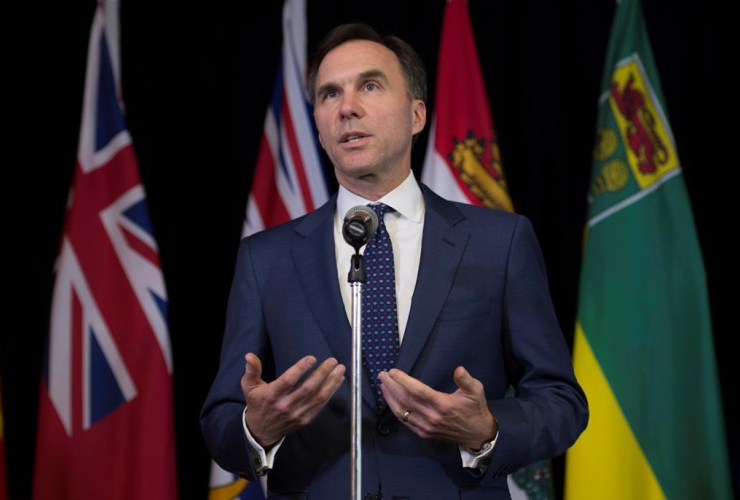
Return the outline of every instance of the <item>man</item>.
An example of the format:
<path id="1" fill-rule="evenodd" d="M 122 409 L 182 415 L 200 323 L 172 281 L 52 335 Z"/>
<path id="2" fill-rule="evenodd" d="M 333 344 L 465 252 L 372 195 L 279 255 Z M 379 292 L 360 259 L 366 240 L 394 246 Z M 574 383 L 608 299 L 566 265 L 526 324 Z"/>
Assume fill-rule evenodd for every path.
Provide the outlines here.
<path id="1" fill-rule="evenodd" d="M 587 424 L 586 398 L 574 378 L 569 354 L 555 318 L 539 248 L 528 220 L 513 214 L 448 202 L 416 183 L 410 169 L 412 138 L 424 128 L 426 83 L 423 66 L 415 52 L 397 37 L 382 37 L 365 25 L 340 25 L 319 46 L 309 74 L 309 90 L 320 141 L 333 164 L 340 187 L 338 195 L 311 214 L 242 241 L 229 304 L 220 369 L 202 412 L 202 427 L 212 455 L 221 466 L 251 480 L 267 477 L 268 498 L 346 499 L 350 493 L 350 386 L 345 381 L 345 367 L 350 360 L 349 287 L 346 282 L 352 248 L 341 240 L 341 221 L 349 207 L 370 203 L 381 215 L 381 229 L 364 251 L 370 267 L 385 247 L 385 264 L 393 257 L 384 290 L 391 296 L 384 307 L 363 303 L 363 315 L 373 319 L 364 325 L 363 354 L 366 371 L 363 384 L 362 489 L 366 499 L 509 498 L 505 476 L 524 464 L 565 452 Z M 379 287 L 370 268 L 366 295 L 374 295 Z M 383 308 L 384 327 L 376 333 L 377 307 Z M 516 387 L 516 398 L 503 399 L 508 385 Z"/>

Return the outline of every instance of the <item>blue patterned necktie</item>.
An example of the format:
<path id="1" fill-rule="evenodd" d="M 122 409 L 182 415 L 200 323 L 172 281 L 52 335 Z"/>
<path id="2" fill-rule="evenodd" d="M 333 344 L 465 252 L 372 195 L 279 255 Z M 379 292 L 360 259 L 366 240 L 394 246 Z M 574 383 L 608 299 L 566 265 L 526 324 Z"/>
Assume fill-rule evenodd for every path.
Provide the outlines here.
<path id="1" fill-rule="evenodd" d="M 379 219 L 378 229 L 366 247 L 364 254 L 367 282 L 363 290 L 362 303 L 362 343 L 364 367 L 371 376 L 371 383 L 378 405 L 382 408 L 385 404 L 377 374 L 393 367 L 398 356 L 399 343 L 393 247 L 384 222 L 385 214 L 396 210 L 381 203 L 369 205 L 377 214 Z"/>

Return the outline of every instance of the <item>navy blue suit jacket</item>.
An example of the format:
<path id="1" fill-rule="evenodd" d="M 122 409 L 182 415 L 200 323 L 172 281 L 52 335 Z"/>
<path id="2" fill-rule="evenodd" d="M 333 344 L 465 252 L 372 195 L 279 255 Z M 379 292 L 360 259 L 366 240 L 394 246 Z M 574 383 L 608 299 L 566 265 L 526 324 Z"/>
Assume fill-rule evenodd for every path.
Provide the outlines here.
<path id="1" fill-rule="evenodd" d="M 439 391 L 454 393 L 453 371 L 461 365 L 484 384 L 488 402 L 501 427 L 491 463 L 485 473 L 463 468 L 457 445 L 421 439 L 399 422 L 389 410 L 378 412 L 367 375 L 363 387 L 363 493 L 382 493 L 382 499 L 509 498 L 505 476 L 525 464 L 563 453 L 584 429 L 588 418 L 586 399 L 573 374 L 570 356 L 556 319 L 549 294 L 544 263 L 530 223 L 523 216 L 446 201 L 423 186 L 426 208 L 420 265 L 407 326 L 396 367 Z M 203 408 L 201 422 L 206 442 L 216 463 L 251 480 L 256 479 L 242 426 L 244 399 L 240 385 L 246 352 L 255 352 L 263 362 L 263 379 L 271 381 L 304 356 L 312 354 L 320 361 L 332 356 L 351 367 L 351 329 L 342 301 L 336 274 L 333 227 L 336 197 L 317 210 L 299 219 L 245 239 L 240 247 L 229 304 L 219 372 Z M 347 499 L 350 494 L 350 377 L 310 425 L 284 439 L 269 477 L 269 498 Z M 516 397 L 503 399 L 509 384 L 516 388 Z"/>

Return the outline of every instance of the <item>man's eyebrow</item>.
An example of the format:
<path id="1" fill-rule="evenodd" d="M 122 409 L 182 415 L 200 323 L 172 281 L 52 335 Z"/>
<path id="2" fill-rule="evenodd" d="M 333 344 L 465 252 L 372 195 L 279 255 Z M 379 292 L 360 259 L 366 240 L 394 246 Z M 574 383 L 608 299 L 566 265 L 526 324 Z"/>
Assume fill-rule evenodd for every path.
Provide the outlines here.
<path id="1" fill-rule="evenodd" d="M 373 79 L 382 80 L 383 83 L 387 85 L 388 83 L 388 79 L 386 75 L 380 70 L 376 69 L 372 69 L 367 71 L 361 72 L 358 79 L 363 80 Z"/>

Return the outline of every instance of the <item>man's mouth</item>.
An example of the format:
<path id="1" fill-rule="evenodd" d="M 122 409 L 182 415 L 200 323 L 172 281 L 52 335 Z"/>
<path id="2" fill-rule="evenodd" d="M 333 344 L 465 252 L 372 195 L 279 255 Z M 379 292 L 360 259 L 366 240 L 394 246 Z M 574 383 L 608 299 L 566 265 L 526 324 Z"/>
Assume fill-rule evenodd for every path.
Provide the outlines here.
<path id="1" fill-rule="evenodd" d="M 359 142 L 359 141 L 364 138 L 369 136 L 363 133 L 357 132 L 349 132 L 342 135 L 340 139 L 340 143 L 346 143 L 350 144 Z"/>

